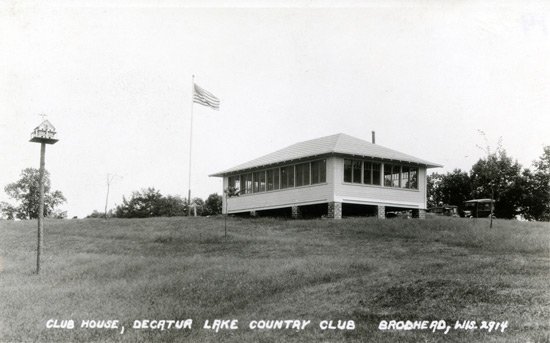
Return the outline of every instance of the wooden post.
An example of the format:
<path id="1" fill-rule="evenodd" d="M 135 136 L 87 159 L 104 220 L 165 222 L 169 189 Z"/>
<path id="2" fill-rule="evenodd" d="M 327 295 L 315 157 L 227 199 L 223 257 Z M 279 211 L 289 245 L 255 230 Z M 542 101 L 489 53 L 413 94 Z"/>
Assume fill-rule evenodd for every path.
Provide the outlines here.
<path id="1" fill-rule="evenodd" d="M 490 228 L 494 227 L 493 226 L 493 205 L 494 193 L 494 189 L 492 186 L 491 190 L 491 194 L 490 213 Z"/>
<path id="2" fill-rule="evenodd" d="M 227 209 L 228 191 L 226 191 L 228 190 L 224 191 L 225 199 L 225 207 L 224 224 L 224 239 L 227 239 L 227 214 L 228 216 Z"/>
<path id="3" fill-rule="evenodd" d="M 104 218 L 107 219 L 107 215 L 108 201 L 109 196 L 110 184 L 111 181 L 108 174 L 107 177 L 107 188 L 106 199 L 104 213 Z"/>
<path id="4" fill-rule="evenodd" d="M 188 183 L 189 187 L 188 192 L 188 215 L 190 218 L 191 214 L 191 185 L 192 155 L 192 136 L 193 130 L 192 132 L 193 124 L 193 109 L 195 90 L 194 75 L 192 75 L 192 83 L 191 106 L 190 124 L 189 145 L 189 160 Z"/>
<path id="5" fill-rule="evenodd" d="M 39 179 L 39 202 L 38 225 L 37 260 L 37 264 L 36 273 L 39 274 L 40 270 L 40 261 L 42 253 L 43 241 L 43 234 L 44 200 L 44 184 L 45 162 L 45 157 L 46 143 L 42 141 L 41 146 L 40 160 Z"/>
<path id="6" fill-rule="evenodd" d="M 40 263 L 43 246 L 43 237 L 44 231 L 43 227 L 44 213 L 44 185 L 45 163 L 45 156 L 46 144 L 54 144 L 59 140 L 55 137 L 56 133 L 55 128 L 48 120 L 43 120 L 43 122 L 32 131 L 30 142 L 41 143 L 39 178 L 39 204 L 38 215 L 37 260 L 36 274 L 39 274 L 40 270 Z"/>

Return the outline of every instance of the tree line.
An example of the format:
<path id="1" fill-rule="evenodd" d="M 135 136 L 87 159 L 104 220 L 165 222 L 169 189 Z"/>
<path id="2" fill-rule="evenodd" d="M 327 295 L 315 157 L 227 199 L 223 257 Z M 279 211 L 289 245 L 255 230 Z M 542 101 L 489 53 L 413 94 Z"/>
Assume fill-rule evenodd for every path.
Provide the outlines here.
<path id="1" fill-rule="evenodd" d="M 507 155 L 506 151 L 499 146 L 494 153 L 488 153 L 487 157 L 481 159 L 473 165 L 469 173 L 458 169 L 445 174 L 433 173 L 427 177 L 427 187 L 428 207 L 436 207 L 442 204 L 457 205 L 461 213 L 464 209 L 464 202 L 471 199 L 491 198 L 495 200 L 494 212 L 496 217 L 512 219 L 517 215 L 522 215 L 527 220 L 550 221 L 550 146 L 544 147 L 542 156 L 532 163 L 532 168 L 524 168 L 516 161 Z"/>
<path id="2" fill-rule="evenodd" d="M 178 196 L 166 195 L 162 195 L 159 190 L 152 188 L 147 188 L 140 191 L 134 191 L 129 199 L 123 196 L 122 204 L 117 205 L 115 209 L 109 210 L 107 214 L 96 211 L 86 217 L 91 218 L 112 217 L 121 218 L 139 218 L 158 217 L 187 216 L 189 212 L 189 206 L 191 206 L 191 213 L 200 216 L 205 216 L 221 214 L 222 210 L 222 197 L 216 193 L 210 194 L 205 201 L 199 197 L 193 198 L 189 205 L 186 199 Z"/>
<path id="3" fill-rule="evenodd" d="M 121 204 L 105 213 L 95 210 L 86 217 L 91 218 L 107 217 L 130 218 L 141 218 L 163 216 L 186 216 L 189 212 L 189 206 L 191 206 L 191 213 L 200 216 L 216 215 L 222 213 L 222 197 L 216 193 L 210 194 L 206 200 L 197 197 L 192 199 L 191 204 L 184 198 L 178 196 L 164 195 L 154 188 L 148 188 L 133 192 L 129 199 L 123 198 Z M 22 171 L 18 180 L 5 186 L 4 191 L 14 202 L 0 202 L 0 218 L 11 220 L 18 219 L 25 220 L 38 218 L 39 208 L 39 170 L 35 168 L 27 168 Z M 66 202 L 66 198 L 60 190 L 51 190 L 50 174 L 45 170 L 44 179 L 44 217 L 62 219 L 67 217 L 67 212 L 60 210 L 59 206 Z"/>

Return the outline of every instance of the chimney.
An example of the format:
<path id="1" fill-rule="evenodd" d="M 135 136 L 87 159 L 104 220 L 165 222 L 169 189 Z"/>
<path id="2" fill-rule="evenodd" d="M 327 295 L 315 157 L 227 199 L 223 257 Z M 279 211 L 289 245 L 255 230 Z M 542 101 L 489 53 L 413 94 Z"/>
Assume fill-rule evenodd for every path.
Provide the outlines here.
<path id="1" fill-rule="evenodd" d="M 372 131 L 372 144 L 375 144 L 375 131 Z"/>

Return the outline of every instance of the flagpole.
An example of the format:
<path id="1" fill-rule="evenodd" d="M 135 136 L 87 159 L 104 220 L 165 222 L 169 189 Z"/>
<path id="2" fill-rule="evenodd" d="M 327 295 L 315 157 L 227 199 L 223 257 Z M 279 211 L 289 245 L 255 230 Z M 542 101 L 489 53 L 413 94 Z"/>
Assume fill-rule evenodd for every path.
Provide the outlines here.
<path id="1" fill-rule="evenodd" d="M 194 86 L 194 75 L 192 75 L 191 109 L 190 123 L 189 146 L 189 161 L 188 178 L 189 176 L 188 184 L 189 188 L 188 189 L 188 216 L 191 216 L 191 178 L 192 156 L 192 137 L 193 119 L 193 115 L 194 91 L 195 93 Z"/>

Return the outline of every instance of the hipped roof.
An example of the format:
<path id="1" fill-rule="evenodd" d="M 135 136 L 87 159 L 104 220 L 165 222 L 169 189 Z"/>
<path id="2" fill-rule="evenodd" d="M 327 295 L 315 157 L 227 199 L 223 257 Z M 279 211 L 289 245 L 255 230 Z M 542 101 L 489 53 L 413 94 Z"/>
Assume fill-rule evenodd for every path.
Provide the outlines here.
<path id="1" fill-rule="evenodd" d="M 43 122 L 35 128 L 35 130 L 38 129 L 46 130 L 47 129 L 54 131 L 55 131 L 55 127 L 47 120 L 43 120 Z"/>
<path id="2" fill-rule="evenodd" d="M 241 171 L 283 163 L 317 156 L 328 155 L 344 155 L 393 161 L 406 162 L 414 164 L 426 166 L 427 168 L 442 167 L 441 165 L 431 162 L 375 144 L 341 133 L 332 135 L 297 143 L 274 152 L 211 175 L 220 177 L 229 174 Z"/>

